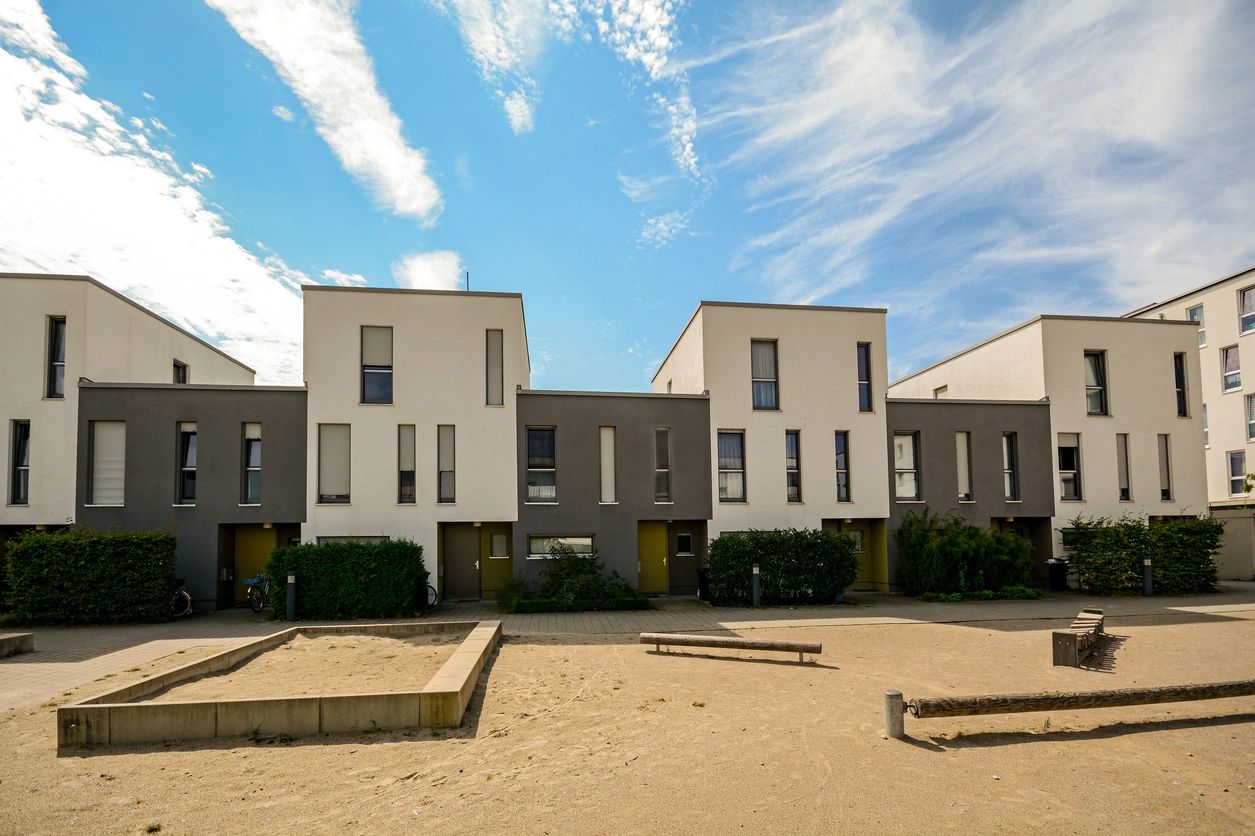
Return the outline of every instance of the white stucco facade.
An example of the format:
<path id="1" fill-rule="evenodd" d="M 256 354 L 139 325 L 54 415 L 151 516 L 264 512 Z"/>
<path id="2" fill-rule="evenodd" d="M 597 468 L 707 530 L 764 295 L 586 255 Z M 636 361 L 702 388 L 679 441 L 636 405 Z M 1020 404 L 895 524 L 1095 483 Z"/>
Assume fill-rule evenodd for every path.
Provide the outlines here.
<path id="1" fill-rule="evenodd" d="M 4 473 L 3 503 L 0 507 L 0 526 L 63 525 L 74 522 L 78 393 L 79 378 L 102 382 L 172 383 L 174 361 L 187 365 L 190 382 L 245 385 L 254 383 L 253 371 L 227 355 L 88 277 L 18 274 L 0 274 L 0 423 L 0 472 Z M 30 421 L 28 503 L 12 503 L 13 438 L 15 421 Z M 63 397 L 48 397 L 49 318 L 65 319 L 65 355 Z M 172 427 L 169 443 L 175 444 L 175 431 Z M 128 439 L 129 444 L 151 440 Z"/>

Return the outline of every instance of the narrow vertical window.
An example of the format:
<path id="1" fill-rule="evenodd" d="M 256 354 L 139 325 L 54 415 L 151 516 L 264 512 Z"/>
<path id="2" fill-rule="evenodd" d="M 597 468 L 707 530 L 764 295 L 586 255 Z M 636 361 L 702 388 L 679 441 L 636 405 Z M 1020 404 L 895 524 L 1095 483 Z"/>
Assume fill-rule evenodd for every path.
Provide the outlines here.
<path id="1" fill-rule="evenodd" d="M 802 502 L 800 471 L 800 431 L 791 430 L 785 432 L 785 442 L 786 497 L 788 502 Z"/>
<path id="2" fill-rule="evenodd" d="M 29 468 L 30 422 L 26 420 L 14 420 L 11 425 L 11 458 L 9 504 L 16 505 L 27 505 L 29 501 Z"/>
<path id="3" fill-rule="evenodd" d="M 1241 388 L 1240 360 L 1239 350 L 1236 346 L 1221 349 L 1222 361 L 1222 391 L 1233 391 Z"/>
<path id="4" fill-rule="evenodd" d="M 126 423 L 117 421 L 94 421 L 89 423 L 89 440 L 90 450 L 89 493 L 91 505 L 123 505 L 125 492 L 125 467 Z"/>
<path id="5" fill-rule="evenodd" d="M 608 425 L 599 428 L 600 440 L 600 502 L 605 503 L 616 503 L 615 444 L 616 428 Z"/>
<path id="6" fill-rule="evenodd" d="M 1131 500 L 1131 488 L 1129 438 L 1127 433 L 1118 433 L 1116 437 L 1116 450 L 1119 499 L 1126 502 Z"/>
<path id="7" fill-rule="evenodd" d="M 1086 396 L 1087 414 L 1092 415 L 1108 415 L 1108 399 L 1106 379 L 1105 351 L 1085 351 L 1084 356 Z"/>
<path id="8" fill-rule="evenodd" d="M 244 423 L 243 454 L 244 471 L 243 476 L 243 503 L 248 504 L 257 504 L 261 502 L 262 475 L 262 448 L 261 423 Z"/>
<path id="9" fill-rule="evenodd" d="M 178 427 L 178 466 L 176 498 L 177 504 L 186 505 L 196 504 L 198 446 L 197 439 L 197 425 L 193 422 L 179 422 Z"/>
<path id="10" fill-rule="evenodd" d="M 48 317 L 48 340 L 45 396 L 49 398 L 64 398 L 66 339 L 66 318 L 59 316 Z"/>
<path id="11" fill-rule="evenodd" d="M 1244 333 L 1255 330 L 1255 288 L 1248 288 L 1240 292 L 1240 333 Z"/>
<path id="12" fill-rule="evenodd" d="M 1204 318 L 1204 310 L 1202 304 L 1186 310 L 1187 319 L 1196 323 L 1198 330 L 1198 345 L 1201 347 L 1206 345 L 1206 334 Z"/>
<path id="13" fill-rule="evenodd" d="M 1170 453 L 1170 443 L 1168 434 L 1158 434 L 1160 488 L 1161 500 L 1168 501 L 1173 498 Z"/>
<path id="14" fill-rule="evenodd" d="M 900 500 L 918 500 L 920 496 L 920 489 L 917 459 L 917 433 L 894 433 L 894 440 L 895 497 Z"/>
<path id="15" fill-rule="evenodd" d="M 746 500 L 745 481 L 744 434 L 740 431 L 720 431 L 717 436 L 718 482 L 719 501 L 724 502 L 742 502 Z"/>
<path id="16" fill-rule="evenodd" d="M 1020 496 L 1018 474 L 1018 441 L 1017 434 L 1013 432 L 1003 432 L 1002 439 L 1003 479 L 1004 483 L 1004 498 L 1009 501 L 1020 501 Z"/>
<path id="17" fill-rule="evenodd" d="M 851 502 L 850 466 L 849 453 L 849 431 L 835 431 L 835 462 L 837 497 L 838 502 Z"/>
<path id="18" fill-rule="evenodd" d="M 1247 430 L 1247 441 L 1255 441 L 1255 395 L 1247 395 L 1246 400 Z M 1204 442 L 1207 443 L 1207 430 L 1206 421 L 1204 421 Z M 1206 415 L 1205 409 L 1203 414 Z"/>
<path id="19" fill-rule="evenodd" d="M 1209 448 L 1208 408 L 1204 402 L 1202 414 L 1202 423 L 1204 446 Z M 1252 412 L 1253 407 L 1248 400 L 1248 439 L 1252 431 L 1250 425 L 1255 416 L 1255 412 Z"/>
<path id="20" fill-rule="evenodd" d="M 1229 491 L 1230 495 L 1240 495 L 1246 493 L 1245 451 L 1231 451 L 1227 453 L 1228 461 Z"/>
<path id="21" fill-rule="evenodd" d="M 1057 450 L 1060 485 L 1060 499 L 1065 500 L 1081 500 L 1083 496 L 1082 488 L 1080 435 L 1076 433 L 1059 433 Z"/>
<path id="22" fill-rule="evenodd" d="M 181 385 L 189 383 L 189 373 L 187 365 L 174 359 L 172 371 L 172 382 L 177 385 Z"/>
<path id="23" fill-rule="evenodd" d="M 503 373 L 503 330 L 486 330 L 486 404 L 493 406 L 503 405 L 504 378 Z"/>
<path id="24" fill-rule="evenodd" d="M 388 404 L 393 402 L 393 331 L 392 327 L 361 326 L 361 402 Z"/>
<path id="25" fill-rule="evenodd" d="M 351 427 L 347 424 L 319 424 L 318 451 L 318 503 L 346 504 L 350 502 L 351 466 Z"/>
<path id="26" fill-rule="evenodd" d="M 871 368 L 870 343 L 857 343 L 858 402 L 860 412 L 872 412 Z"/>
<path id="27" fill-rule="evenodd" d="M 556 502 L 556 436 L 554 428 L 527 428 L 527 502 Z"/>
<path id="28" fill-rule="evenodd" d="M 1186 357 L 1184 353 L 1177 352 L 1173 356 L 1174 375 L 1177 412 L 1178 417 L 1188 417 L 1188 393 L 1186 383 Z"/>
<path id="29" fill-rule="evenodd" d="M 655 428 L 654 434 L 655 440 L 655 502 L 672 502 L 670 463 L 670 428 Z"/>
<path id="30" fill-rule="evenodd" d="M 751 340 L 752 387 L 753 409 L 774 410 L 779 408 L 778 383 L 777 342 L 773 340 Z"/>
<path id="31" fill-rule="evenodd" d="M 970 432 L 956 432 L 955 439 L 956 448 L 957 482 L 958 497 L 959 501 L 971 501 L 973 497 L 971 474 Z"/>
<path id="32" fill-rule="evenodd" d="M 456 499 L 455 464 L 455 425 L 438 425 L 437 449 L 438 469 L 438 503 L 454 503 Z"/>
<path id="33" fill-rule="evenodd" d="M 416 425 L 398 425 L 398 493 L 397 502 L 401 504 L 416 504 Z"/>

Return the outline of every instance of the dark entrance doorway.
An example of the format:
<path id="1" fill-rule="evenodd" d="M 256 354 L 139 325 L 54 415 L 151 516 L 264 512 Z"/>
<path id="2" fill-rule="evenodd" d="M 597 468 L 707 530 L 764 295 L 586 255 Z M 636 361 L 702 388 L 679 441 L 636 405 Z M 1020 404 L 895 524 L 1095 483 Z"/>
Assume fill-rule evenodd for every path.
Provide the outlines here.
<path id="1" fill-rule="evenodd" d="M 443 597 L 447 600 L 479 599 L 480 595 L 480 531 L 469 523 L 443 523 L 444 586 Z"/>

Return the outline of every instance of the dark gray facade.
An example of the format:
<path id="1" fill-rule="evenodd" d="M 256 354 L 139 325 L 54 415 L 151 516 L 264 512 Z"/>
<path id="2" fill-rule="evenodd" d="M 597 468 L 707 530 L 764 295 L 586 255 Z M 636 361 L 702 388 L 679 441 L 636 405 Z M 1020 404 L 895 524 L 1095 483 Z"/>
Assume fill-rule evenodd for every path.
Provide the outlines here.
<path id="1" fill-rule="evenodd" d="M 259 571 L 269 550 L 299 536 L 299 525 L 305 518 L 307 393 L 303 388 L 153 384 L 102 384 L 80 381 L 79 398 L 76 506 L 78 524 L 100 530 L 171 531 L 178 540 L 177 574 L 184 578 L 198 608 L 222 608 L 242 599 L 241 578 Z M 125 421 L 124 505 L 107 506 L 91 504 L 92 422 Z M 180 502 L 179 487 L 181 476 L 179 426 L 188 423 L 196 424 L 197 446 L 195 502 Z M 256 503 L 245 499 L 245 429 L 246 424 L 261 424 L 260 497 Z"/>
<path id="2" fill-rule="evenodd" d="M 647 592 L 695 593 L 697 567 L 706 564 L 707 522 L 712 512 L 709 401 L 705 395 L 685 395 L 520 391 L 517 401 L 519 516 L 513 532 L 515 575 L 531 585 L 538 581 L 544 559 L 528 558 L 530 537 L 590 536 L 606 567 Z M 528 428 L 554 429 L 554 481 L 557 497 L 551 502 L 528 501 Z M 670 502 L 655 502 L 655 430 L 669 428 Z M 601 431 L 602 427 L 614 427 L 614 503 L 601 502 Z"/>
<path id="3" fill-rule="evenodd" d="M 888 553 L 890 577 L 897 580 L 897 550 L 893 534 L 907 513 L 927 508 L 931 513 L 954 514 L 976 526 L 1017 532 L 1034 543 L 1036 580 L 1046 581 L 1045 560 L 1051 556 L 1054 544 L 1050 521 L 1055 509 L 1055 486 L 1053 472 L 1053 443 L 1048 402 L 990 401 L 947 399 L 889 399 L 887 403 L 890 508 Z M 894 444 L 896 433 L 916 433 L 916 463 L 921 498 L 914 501 L 897 498 Z M 1007 499 L 1004 478 L 1003 436 L 1007 433 L 1015 433 L 1016 461 L 1015 476 L 1018 500 Z M 970 469 L 969 498 L 960 500 L 958 433 L 968 433 Z"/>

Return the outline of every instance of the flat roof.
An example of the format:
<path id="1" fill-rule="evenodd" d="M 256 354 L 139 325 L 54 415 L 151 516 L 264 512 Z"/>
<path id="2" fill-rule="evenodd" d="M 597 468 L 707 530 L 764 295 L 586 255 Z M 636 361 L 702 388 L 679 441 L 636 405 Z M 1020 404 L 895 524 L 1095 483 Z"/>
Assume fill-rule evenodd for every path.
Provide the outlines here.
<path id="1" fill-rule="evenodd" d="M 1135 317 L 1139 314 L 1144 313 L 1193 295 L 1246 275 L 1255 272 L 1255 267 L 1250 267 L 1228 276 L 1208 283 L 1178 295 L 1162 301 L 1154 302 L 1124 314 L 1125 318 Z"/>
<path id="2" fill-rule="evenodd" d="M 886 402 L 890 404 L 896 403 L 911 404 L 940 404 L 973 405 L 1022 406 L 1048 406 L 1050 402 L 1048 397 L 1036 400 L 1010 399 L 985 399 L 947 398 L 906 398 L 886 397 Z"/>
<path id="3" fill-rule="evenodd" d="M 302 386 L 253 385 L 245 384 L 188 384 L 129 382 L 97 382 L 84 378 L 80 378 L 77 385 L 82 389 L 144 389 L 167 390 L 216 391 L 300 392 L 306 392 L 307 388 Z"/>
<path id="4" fill-rule="evenodd" d="M 631 398 L 686 399 L 709 400 L 708 393 L 695 394 L 687 393 L 620 392 L 614 391 L 546 390 L 521 389 L 516 391 L 516 395 L 552 396 L 607 397 Z"/>
<path id="5" fill-rule="evenodd" d="M 397 288 L 366 286 L 351 286 L 312 284 L 301 284 L 302 291 L 318 291 L 359 293 L 363 292 L 420 295 L 462 296 L 475 297 L 502 297 L 522 299 L 522 294 L 518 292 L 478 291 L 433 289 Z"/>

